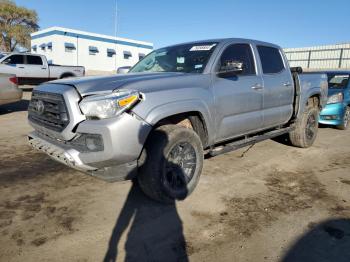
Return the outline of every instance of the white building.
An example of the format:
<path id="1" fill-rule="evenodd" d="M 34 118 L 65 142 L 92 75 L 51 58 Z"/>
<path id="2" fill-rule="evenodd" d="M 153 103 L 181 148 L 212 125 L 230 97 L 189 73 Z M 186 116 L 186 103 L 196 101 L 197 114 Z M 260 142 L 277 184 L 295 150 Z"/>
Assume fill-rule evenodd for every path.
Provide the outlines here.
<path id="1" fill-rule="evenodd" d="M 350 69 L 350 43 L 343 43 L 345 44 L 326 45 L 309 47 L 293 48 L 285 48 L 284 51 L 291 66 L 300 66 L 306 69 Z"/>
<path id="2" fill-rule="evenodd" d="M 52 27 L 31 34 L 31 52 L 45 55 L 50 63 L 62 65 L 75 65 L 84 66 L 87 71 L 114 71 L 118 68 L 124 66 L 132 66 L 141 58 L 153 50 L 153 43 L 122 38 L 98 34 L 71 29 L 58 27 Z"/>

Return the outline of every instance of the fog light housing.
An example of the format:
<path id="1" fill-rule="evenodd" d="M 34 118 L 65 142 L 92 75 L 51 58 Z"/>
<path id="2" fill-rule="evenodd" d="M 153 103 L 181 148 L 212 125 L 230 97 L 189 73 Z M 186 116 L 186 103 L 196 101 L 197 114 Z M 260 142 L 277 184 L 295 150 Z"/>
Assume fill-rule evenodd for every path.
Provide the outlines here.
<path id="1" fill-rule="evenodd" d="M 101 135 L 97 134 L 91 134 L 81 133 L 78 138 L 77 138 L 71 142 L 74 148 L 81 152 L 94 152 L 103 151 L 104 149 L 103 139 Z"/>
<path id="2" fill-rule="evenodd" d="M 86 136 L 85 141 L 87 148 L 91 151 L 100 151 L 99 148 L 101 148 L 101 139 L 99 137 L 93 136 Z"/>

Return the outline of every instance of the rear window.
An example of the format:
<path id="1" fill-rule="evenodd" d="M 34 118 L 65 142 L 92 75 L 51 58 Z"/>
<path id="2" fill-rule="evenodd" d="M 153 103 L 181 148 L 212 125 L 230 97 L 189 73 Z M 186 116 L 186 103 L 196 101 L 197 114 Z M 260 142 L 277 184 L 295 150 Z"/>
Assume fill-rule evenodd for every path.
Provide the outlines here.
<path id="1" fill-rule="evenodd" d="M 43 64 L 42 61 L 41 57 L 37 56 L 33 56 L 29 55 L 27 57 L 27 64 L 34 65 L 41 65 Z"/>
<path id="2" fill-rule="evenodd" d="M 339 89 L 346 88 L 348 84 L 349 78 L 349 74 L 327 74 L 328 78 L 328 87 L 331 89 Z"/>
<path id="3" fill-rule="evenodd" d="M 258 51 L 260 58 L 262 66 L 263 72 L 265 74 L 279 73 L 280 72 L 284 69 L 284 65 L 283 62 L 279 49 L 271 47 L 263 46 L 258 46 Z"/>

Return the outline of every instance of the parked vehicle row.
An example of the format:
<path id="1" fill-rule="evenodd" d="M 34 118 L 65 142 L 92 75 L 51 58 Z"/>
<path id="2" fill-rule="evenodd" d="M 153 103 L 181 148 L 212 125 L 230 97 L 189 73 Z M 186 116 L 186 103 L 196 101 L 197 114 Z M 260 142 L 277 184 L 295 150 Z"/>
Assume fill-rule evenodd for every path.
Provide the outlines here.
<path id="1" fill-rule="evenodd" d="M 8 104 L 11 103 L 16 102 L 22 99 L 22 90 L 18 87 L 18 83 L 16 75 L 6 74 L 0 73 L 0 105 Z"/>
<path id="2" fill-rule="evenodd" d="M 46 57 L 42 55 L 21 53 L 10 53 L 6 54 L 0 54 L 0 72 L 2 73 L 13 74 L 17 76 L 19 85 L 37 85 L 51 80 L 64 78 L 71 77 L 75 77 L 84 76 L 85 72 L 85 68 L 81 66 L 65 66 L 48 64 Z"/>
<path id="3" fill-rule="evenodd" d="M 117 181 L 136 177 L 143 191 L 152 198 L 164 202 L 171 202 L 177 199 L 184 199 L 193 191 L 197 184 L 202 170 L 204 154 L 215 156 L 241 147 L 284 134 L 289 134 L 291 142 L 294 146 L 306 148 L 312 145 L 317 136 L 319 112 L 327 103 L 327 76 L 321 73 L 303 74 L 299 68 L 290 69 L 286 58 L 281 48 L 273 44 L 258 41 L 241 39 L 218 39 L 177 45 L 155 50 L 129 70 L 129 74 L 103 77 L 58 80 L 43 84 L 35 89 L 29 106 L 28 119 L 34 130 L 28 136 L 30 144 L 58 161 L 76 169 L 108 181 Z"/>

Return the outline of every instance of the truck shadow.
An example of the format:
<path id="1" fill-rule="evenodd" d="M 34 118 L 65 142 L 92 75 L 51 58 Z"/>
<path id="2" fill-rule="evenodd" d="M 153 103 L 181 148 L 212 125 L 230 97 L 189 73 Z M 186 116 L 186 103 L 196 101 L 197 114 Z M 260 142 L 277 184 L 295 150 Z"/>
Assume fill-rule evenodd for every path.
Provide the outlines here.
<path id="1" fill-rule="evenodd" d="M 185 238 L 183 234 L 183 229 L 182 222 L 178 214 L 175 201 L 168 204 L 164 204 L 155 201 L 147 197 L 142 191 L 136 179 L 133 179 L 131 188 L 129 192 L 126 200 L 113 229 L 110 238 L 107 251 L 104 258 L 104 262 L 109 262 L 116 261 L 118 256 L 118 245 L 124 232 L 128 229 L 127 238 L 124 246 L 125 250 L 125 261 L 188 261 Z M 166 136 L 164 132 L 159 132 L 158 136 Z"/>
<path id="2" fill-rule="evenodd" d="M 307 262 L 312 261 L 323 262 L 346 262 L 350 261 L 350 219 L 346 218 L 341 219 L 332 219 L 315 225 L 313 224 L 309 225 L 310 230 L 298 240 L 286 254 L 281 261 L 284 262 Z"/>
<path id="3" fill-rule="evenodd" d="M 23 100 L 21 100 L 17 102 L 12 103 L 3 105 L 0 105 L 0 115 L 2 115 L 14 112 L 27 111 L 29 104 L 29 100 L 21 99 Z"/>
<path id="4" fill-rule="evenodd" d="M 289 134 L 283 134 L 283 135 L 272 138 L 271 140 L 280 144 L 286 145 L 287 146 L 291 146 L 292 144 L 289 138 Z"/>

